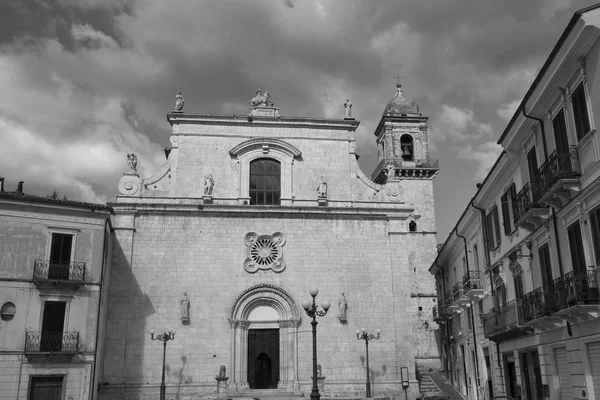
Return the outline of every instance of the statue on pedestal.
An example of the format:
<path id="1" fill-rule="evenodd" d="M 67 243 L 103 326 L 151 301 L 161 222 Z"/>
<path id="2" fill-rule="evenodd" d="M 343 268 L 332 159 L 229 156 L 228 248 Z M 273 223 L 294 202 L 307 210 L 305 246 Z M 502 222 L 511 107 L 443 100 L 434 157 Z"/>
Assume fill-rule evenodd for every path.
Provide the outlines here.
<path id="1" fill-rule="evenodd" d="M 317 192 L 318 198 L 327 198 L 327 183 L 323 180 L 323 176 L 320 176 L 319 182 L 317 188 Z"/>
<path id="2" fill-rule="evenodd" d="M 213 189 L 215 182 L 213 177 L 212 174 L 210 174 L 206 176 L 205 177 L 204 192 L 204 196 L 212 196 Z"/>
<path id="3" fill-rule="evenodd" d="M 340 321 L 345 321 L 346 319 L 347 308 L 348 308 L 347 302 L 345 297 L 345 293 L 342 292 L 342 297 L 340 301 L 339 302 L 340 311 L 339 312 L 339 317 Z"/>
<path id="4" fill-rule="evenodd" d="M 128 152 L 127 157 L 127 163 L 129 170 L 129 174 L 137 174 L 137 156 L 133 153 L 129 154 Z"/>

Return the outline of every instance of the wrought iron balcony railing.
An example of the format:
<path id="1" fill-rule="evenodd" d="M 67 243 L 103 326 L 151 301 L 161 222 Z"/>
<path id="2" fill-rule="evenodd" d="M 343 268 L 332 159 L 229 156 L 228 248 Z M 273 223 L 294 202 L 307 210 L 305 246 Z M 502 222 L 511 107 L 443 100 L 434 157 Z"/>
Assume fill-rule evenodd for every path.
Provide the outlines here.
<path id="1" fill-rule="evenodd" d="M 34 260 L 34 268 L 33 279 L 36 281 L 64 281 L 85 282 L 86 278 L 86 262 L 71 262 L 67 263 L 63 262 L 54 262 L 47 260 Z"/>
<path id="2" fill-rule="evenodd" d="M 522 324 L 544 317 L 548 316 L 557 311 L 558 307 L 558 300 L 555 291 L 554 285 L 549 285 L 544 288 L 540 287 L 524 295 L 522 299 L 518 300 L 519 322 Z"/>
<path id="3" fill-rule="evenodd" d="M 587 270 L 587 271 L 576 272 L 572 271 L 554 280 L 555 294 L 557 298 L 557 310 L 563 310 L 570 307 L 578 305 L 596 304 L 600 304 L 599 291 L 596 272 Z"/>
<path id="4" fill-rule="evenodd" d="M 462 282 L 457 282 L 453 287 L 453 299 L 455 303 L 457 301 L 462 297 L 463 293 L 463 286 Z"/>
<path id="5" fill-rule="evenodd" d="M 515 223 L 523 217 L 530 209 L 535 208 L 543 208 L 544 206 L 536 203 L 532 201 L 530 184 L 528 181 L 523 187 L 516 195 L 514 200 L 513 207 L 513 214 Z"/>
<path id="6" fill-rule="evenodd" d="M 463 281 L 462 283 L 463 287 L 463 291 L 466 293 L 471 290 L 476 289 L 481 289 L 480 276 L 480 272 L 478 271 L 468 271 L 463 277 Z"/>
<path id="7" fill-rule="evenodd" d="M 518 308 L 514 300 L 500 307 L 500 310 L 494 310 L 483 315 L 483 320 L 484 336 L 489 339 L 497 342 L 501 342 L 514 339 L 531 334 L 534 328 L 521 326 L 518 312 Z"/>
<path id="8" fill-rule="evenodd" d="M 576 148 L 571 148 L 567 151 L 561 151 L 555 150 L 540 167 L 537 172 L 537 178 L 534 182 L 533 195 L 534 202 L 544 195 L 558 180 L 563 179 L 575 178 L 580 176 L 580 172 L 578 152 Z"/>
<path id="9" fill-rule="evenodd" d="M 44 332 L 26 331 L 25 349 L 25 353 L 40 353 L 45 352 L 71 354 L 77 353 L 79 346 L 79 332 Z"/>

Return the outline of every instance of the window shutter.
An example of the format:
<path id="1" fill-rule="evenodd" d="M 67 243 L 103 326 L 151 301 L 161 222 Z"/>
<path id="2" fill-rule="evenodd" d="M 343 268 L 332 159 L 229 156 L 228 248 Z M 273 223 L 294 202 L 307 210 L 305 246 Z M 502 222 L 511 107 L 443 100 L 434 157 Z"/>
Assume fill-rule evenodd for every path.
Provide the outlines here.
<path id="1" fill-rule="evenodd" d="M 501 198 L 502 215 L 503 221 L 504 232 L 506 236 L 510 235 L 511 229 L 511 225 L 509 211 L 509 199 L 508 201 L 509 195 L 509 191 L 508 191 L 502 195 Z"/>
<path id="2" fill-rule="evenodd" d="M 600 265 L 600 231 L 599 222 L 600 224 L 599 218 L 600 208 L 598 208 L 589 213 L 590 219 L 590 227 L 592 235 L 593 242 L 594 248 L 594 252 L 597 266 Z"/>
<path id="3" fill-rule="evenodd" d="M 589 132 L 590 128 L 586 99 L 585 94 L 585 90 L 582 81 L 574 91 L 572 95 L 572 104 L 577 136 L 578 140 L 580 140 Z"/>
<path id="4" fill-rule="evenodd" d="M 553 130 L 556 148 L 558 153 L 568 153 L 569 149 L 569 146 L 567 133 L 565 120 L 564 109 L 561 109 L 554 118 L 552 122 L 553 126 Z"/>
<path id="5" fill-rule="evenodd" d="M 542 286 L 545 288 L 549 287 L 553 282 L 551 269 L 549 249 L 548 244 L 545 244 L 538 248 L 539 259 L 542 281 Z"/>
<path id="6" fill-rule="evenodd" d="M 500 241 L 500 230 L 499 223 L 498 210 L 497 206 L 494 206 L 492 213 L 494 222 L 495 242 L 495 247 L 499 245 Z"/>
<path id="7" fill-rule="evenodd" d="M 492 216 L 492 212 L 490 212 L 486 217 L 486 233 L 489 249 L 487 250 L 491 250 L 495 248 L 495 245 L 493 237 L 493 227 Z"/>

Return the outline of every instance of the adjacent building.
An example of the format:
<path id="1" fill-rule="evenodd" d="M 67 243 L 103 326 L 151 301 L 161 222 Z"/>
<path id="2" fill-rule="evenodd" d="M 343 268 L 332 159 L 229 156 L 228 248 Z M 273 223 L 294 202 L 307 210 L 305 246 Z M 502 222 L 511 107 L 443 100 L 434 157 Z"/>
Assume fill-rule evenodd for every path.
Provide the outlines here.
<path id="1" fill-rule="evenodd" d="M 600 4 L 576 12 L 498 141 L 504 150 L 470 202 L 430 267 L 430 272 L 435 275 L 438 300 L 433 317 L 439 322 L 444 368 L 454 386 L 470 399 L 487 399 L 499 395 L 507 395 L 517 399 L 575 399 L 600 400 L 600 302 L 598 285 L 600 254 L 600 145 L 595 123 L 600 116 Z"/>
<path id="2" fill-rule="evenodd" d="M 112 235 L 110 222 L 111 208 L 106 205 L 85 203 L 52 197 L 46 198 L 24 194 L 22 181 L 15 192 L 4 191 L 4 178 L 0 178 L 0 399 L 66 399 L 74 400 L 95 398 L 97 377 L 102 370 L 102 347 L 106 314 L 108 277 L 110 268 Z"/>
<path id="3" fill-rule="evenodd" d="M 311 321 L 300 304 L 311 299 L 309 288 L 318 287 L 317 304 L 333 303 L 326 316 L 318 318 L 318 356 L 321 393 L 329 395 L 364 394 L 367 370 L 364 340 L 357 340 L 356 329 L 381 330 L 381 337 L 369 344 L 370 377 L 373 394 L 393 394 L 415 398 L 418 393 L 417 370 L 440 369 L 433 327 L 428 311 L 436 301 L 433 280 L 427 271 L 436 256 L 433 180 L 439 170 L 437 161 L 429 159 L 426 119 L 415 102 L 405 97 L 399 84 L 394 97 L 386 106 L 373 138 L 379 146 L 379 163 L 369 179 L 358 166 L 355 131 L 359 124 L 351 115 L 348 103 L 345 118 L 334 119 L 282 116 L 269 97 L 258 90 L 247 115 L 217 115 L 184 112 L 181 95 L 173 112 L 166 115 L 172 131 L 164 165 L 155 176 L 139 177 L 135 157 L 129 160 L 129 170 L 119 182 L 120 194 L 113 203 L 115 239 L 113 254 L 105 358 L 100 394 L 101 399 L 140 399 L 159 392 L 163 359 L 163 344 L 153 339 L 170 328 L 176 330 L 173 339 L 166 344 L 166 396 L 211 396 L 217 389 L 217 382 L 228 395 L 250 396 L 260 389 L 281 397 L 311 393 L 313 371 Z"/>

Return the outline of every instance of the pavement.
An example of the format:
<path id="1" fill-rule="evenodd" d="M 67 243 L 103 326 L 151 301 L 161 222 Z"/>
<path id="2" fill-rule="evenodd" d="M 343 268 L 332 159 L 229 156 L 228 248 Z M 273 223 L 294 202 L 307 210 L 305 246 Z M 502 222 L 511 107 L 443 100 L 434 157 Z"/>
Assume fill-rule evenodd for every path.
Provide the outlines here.
<path id="1" fill-rule="evenodd" d="M 442 373 L 436 372 L 432 372 L 427 374 L 429 376 L 439 389 L 440 392 L 451 400 L 466 400 L 450 383 Z"/>

